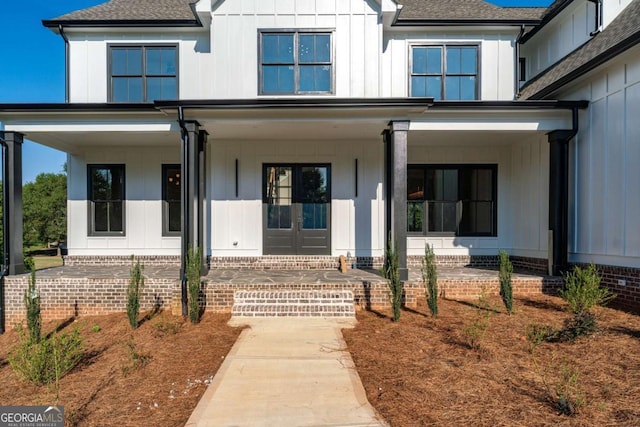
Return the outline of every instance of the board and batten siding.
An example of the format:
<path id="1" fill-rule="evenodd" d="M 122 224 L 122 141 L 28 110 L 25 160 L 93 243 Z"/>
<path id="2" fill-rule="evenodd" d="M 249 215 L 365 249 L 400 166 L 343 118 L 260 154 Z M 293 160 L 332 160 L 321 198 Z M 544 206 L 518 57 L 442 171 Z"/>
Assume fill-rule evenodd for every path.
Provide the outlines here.
<path id="1" fill-rule="evenodd" d="M 457 31 L 418 34 L 414 33 L 390 33 L 385 35 L 383 45 L 382 60 L 382 80 L 381 97 L 409 97 L 410 61 L 410 46 L 423 44 L 445 44 L 449 43 L 478 45 L 479 51 L 479 75 L 480 83 L 478 97 L 482 100 L 514 100 L 515 76 L 515 40 L 518 32 L 477 31 L 469 30 L 464 33 Z"/>
<path id="2" fill-rule="evenodd" d="M 179 145 L 174 147 L 156 147 L 152 150 L 147 147 L 92 147 L 67 156 L 68 178 L 68 199 L 67 203 L 68 215 L 68 246 L 70 255 L 108 255 L 127 256 L 132 254 L 139 255 L 180 255 L 180 237 L 167 237 L 162 235 L 162 164 L 180 164 Z M 87 192 L 87 164 L 125 164 L 125 236 L 88 236 L 89 225 Z"/>
<path id="3" fill-rule="evenodd" d="M 640 113 L 640 48 L 635 47 L 589 79 L 561 94 L 562 98 L 591 100 L 589 108 L 580 114 L 580 131 L 570 148 L 571 164 L 570 221 L 570 261 L 636 267 L 640 267 L 640 192 L 638 188 L 640 181 L 640 129 L 637 124 Z"/>
<path id="4" fill-rule="evenodd" d="M 383 143 L 382 139 L 373 141 L 344 140 L 317 141 L 275 140 L 217 141 L 210 146 L 210 179 L 208 183 L 209 198 L 211 206 L 211 256 L 259 256 L 263 254 L 262 174 L 264 163 L 327 163 L 331 165 L 331 255 L 336 256 L 349 254 L 353 256 L 382 256 L 384 251 L 383 152 Z M 358 159 L 358 195 L 355 197 L 355 159 Z M 236 198 L 235 164 L 238 159 L 238 195 Z"/>

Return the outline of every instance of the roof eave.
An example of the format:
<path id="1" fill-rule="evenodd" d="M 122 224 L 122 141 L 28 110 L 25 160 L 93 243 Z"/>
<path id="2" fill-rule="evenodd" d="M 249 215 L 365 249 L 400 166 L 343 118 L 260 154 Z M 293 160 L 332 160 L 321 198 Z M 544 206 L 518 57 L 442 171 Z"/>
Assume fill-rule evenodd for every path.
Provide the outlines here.
<path id="1" fill-rule="evenodd" d="M 540 20 L 534 19 L 399 19 L 391 26 L 404 27 L 427 26 L 493 26 L 520 26 L 524 25 L 531 26 L 540 24 Z"/>
<path id="2" fill-rule="evenodd" d="M 574 1 L 572 0 L 566 0 L 554 9 L 549 13 L 543 16 L 538 25 L 522 37 L 520 43 L 523 44 L 529 40 L 543 28 L 552 20 L 558 15 L 567 7 Z"/>
<path id="3" fill-rule="evenodd" d="M 83 27 L 87 28 L 104 27 L 131 28 L 129 27 L 202 27 L 202 23 L 197 19 L 180 20 L 174 19 L 159 20 L 141 19 L 128 19 L 126 20 L 43 20 L 42 25 L 48 28 L 58 28 L 59 26 L 68 27 Z"/>

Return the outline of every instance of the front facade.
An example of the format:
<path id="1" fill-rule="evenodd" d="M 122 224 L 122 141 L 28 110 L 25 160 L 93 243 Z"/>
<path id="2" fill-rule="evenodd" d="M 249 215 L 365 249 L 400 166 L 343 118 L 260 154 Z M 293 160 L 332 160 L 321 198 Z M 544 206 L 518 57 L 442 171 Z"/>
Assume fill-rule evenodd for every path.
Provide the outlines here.
<path id="1" fill-rule="evenodd" d="M 342 254 L 355 266 L 380 266 L 389 239 L 397 246 L 403 270 L 418 260 L 428 242 L 443 263 L 493 263 L 499 249 L 506 249 L 519 264 L 559 274 L 573 262 L 592 262 L 636 271 L 640 264 L 640 225 L 633 207 L 640 207 L 632 162 L 640 158 L 633 118 L 638 51 L 632 45 L 565 84 L 552 66 L 617 28 L 617 19 L 637 15 L 639 1 L 557 1 L 549 8 L 500 8 L 478 0 L 461 0 L 454 11 L 447 2 L 416 0 L 221 0 L 136 2 L 113 0 L 43 23 L 63 36 L 67 47 L 67 104 L 0 105 L 4 131 L 68 152 L 68 264 L 127 262 L 132 254 L 149 260 L 182 262 L 189 247 L 202 247 L 209 268 L 333 268 Z"/>

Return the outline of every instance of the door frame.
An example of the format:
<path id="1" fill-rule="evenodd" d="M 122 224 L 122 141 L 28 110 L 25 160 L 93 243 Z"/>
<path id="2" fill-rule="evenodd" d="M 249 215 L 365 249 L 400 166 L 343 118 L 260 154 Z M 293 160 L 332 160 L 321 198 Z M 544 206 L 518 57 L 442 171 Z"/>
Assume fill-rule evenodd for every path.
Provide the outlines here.
<path id="1" fill-rule="evenodd" d="M 262 178 L 262 217 L 263 255 L 330 255 L 332 250 L 331 245 L 331 223 L 332 217 L 331 212 L 332 194 L 331 163 L 325 162 L 302 162 L 298 163 L 292 162 L 263 162 L 261 166 Z M 301 181 L 302 177 L 301 170 L 305 167 L 319 167 L 327 169 L 327 210 L 326 247 L 316 250 L 304 251 L 299 243 L 300 235 L 303 231 L 298 228 L 297 210 L 301 207 L 300 197 Z M 267 235 L 268 231 L 267 224 L 268 219 L 267 186 L 267 170 L 271 167 L 290 167 L 292 171 L 291 229 L 290 247 L 280 250 L 267 246 Z"/>

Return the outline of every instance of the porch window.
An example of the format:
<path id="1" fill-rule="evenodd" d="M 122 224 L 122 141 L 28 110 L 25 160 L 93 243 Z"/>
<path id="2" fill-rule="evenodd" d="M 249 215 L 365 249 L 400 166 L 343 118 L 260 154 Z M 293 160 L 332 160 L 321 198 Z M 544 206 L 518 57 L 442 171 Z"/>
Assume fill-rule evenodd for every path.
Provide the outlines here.
<path id="1" fill-rule="evenodd" d="M 410 91 L 411 97 L 432 97 L 436 100 L 478 100 L 478 46 L 456 45 L 413 45 L 411 49 Z"/>
<path id="2" fill-rule="evenodd" d="M 181 231 L 181 166 L 178 164 L 164 164 L 162 167 L 163 220 L 163 236 L 179 236 Z"/>
<path id="3" fill-rule="evenodd" d="M 107 165 L 88 165 L 88 187 L 89 213 L 89 229 L 90 235 L 124 235 L 125 213 L 125 165 L 121 164 L 111 164 Z"/>
<path id="4" fill-rule="evenodd" d="M 409 165 L 407 173 L 407 206 L 408 232 L 413 233 L 464 236 L 497 236 L 497 165 Z"/>
<path id="5" fill-rule="evenodd" d="M 316 94 L 328 94 L 333 93 L 333 73 L 332 34 L 328 32 L 302 31 L 281 32 L 262 31 L 260 35 L 260 80 L 259 94 L 265 95 Z"/>
<path id="6" fill-rule="evenodd" d="M 151 102 L 158 100 L 177 99 L 177 89 L 178 85 L 177 72 L 177 46 L 173 45 L 119 46 L 109 46 L 109 102 Z"/>

